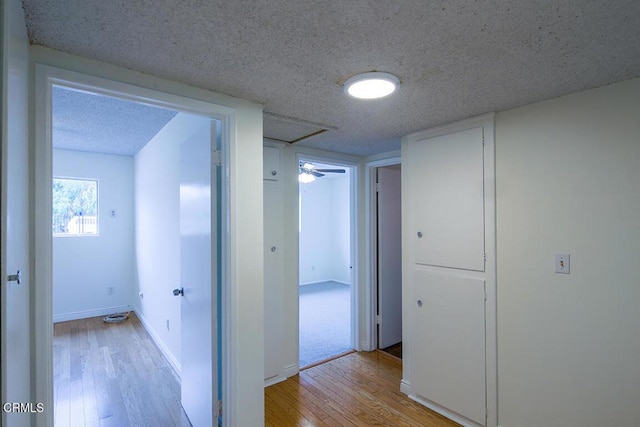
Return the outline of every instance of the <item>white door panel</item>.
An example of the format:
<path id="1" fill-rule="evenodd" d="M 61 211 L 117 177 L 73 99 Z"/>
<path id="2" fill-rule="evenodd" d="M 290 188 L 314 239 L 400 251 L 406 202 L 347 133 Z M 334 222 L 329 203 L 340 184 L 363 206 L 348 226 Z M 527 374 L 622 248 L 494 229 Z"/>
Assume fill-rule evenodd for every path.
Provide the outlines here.
<path id="1" fill-rule="evenodd" d="M 282 359 L 280 350 L 282 346 L 283 304 L 282 300 L 283 290 L 282 227 L 283 208 L 281 187 L 278 182 L 264 180 L 264 194 L 264 275 L 265 279 L 264 306 L 265 320 L 264 324 L 265 332 L 265 379 L 270 379 L 281 373 Z"/>
<path id="2" fill-rule="evenodd" d="M 401 171 L 383 167 L 377 169 L 378 179 L 378 209 L 377 213 L 378 225 L 377 233 L 378 243 L 378 302 L 380 319 L 378 348 L 385 348 L 398 343 L 402 340 L 402 253 L 401 234 L 402 230 L 401 217 Z"/>
<path id="3" fill-rule="evenodd" d="M 2 402 L 17 402 L 28 403 L 32 401 L 30 389 L 30 339 L 31 335 L 29 297 L 30 281 L 29 268 L 29 230 L 28 226 L 29 208 L 28 107 L 28 45 L 21 2 L 13 0 L 2 2 L 2 67 L 3 71 L 2 90 L 2 161 L 1 172 L 2 198 L 0 203 L 2 222 L 2 258 L 0 262 L 2 266 L 0 309 L 2 315 L 0 321 L 2 348 L 0 357 L 2 368 L 0 375 L 2 383 Z M 1 411 L 0 425 L 31 426 L 31 415 L 27 413 Z M 21 283 L 6 280 L 8 275 L 15 275 L 20 269 Z"/>
<path id="4" fill-rule="evenodd" d="M 478 271 L 484 271 L 484 174 L 483 151 L 483 131 L 482 126 L 467 130 L 416 142 L 412 148 L 414 158 L 419 158 L 419 167 L 415 167 L 413 180 L 420 188 L 415 197 L 415 228 L 414 232 L 416 262 L 420 264 Z"/>
<path id="5" fill-rule="evenodd" d="M 413 326 L 417 337 L 413 342 L 413 358 L 417 361 L 426 361 L 429 363 L 413 363 L 412 382 L 415 393 L 421 396 L 480 424 L 485 425 L 485 285 L 484 280 L 417 270 L 414 277 L 414 302 L 411 308 L 415 313 Z"/>
<path id="6" fill-rule="evenodd" d="M 280 150 L 276 148 L 270 147 L 263 147 L 263 179 L 275 181 L 279 180 L 280 176 Z"/>
<path id="7" fill-rule="evenodd" d="M 215 207 L 216 195 L 215 174 L 212 174 L 212 150 L 211 146 L 212 134 L 207 126 L 203 126 L 203 130 L 182 143 L 180 149 L 180 222 L 181 244 L 181 282 L 178 287 L 182 287 L 184 294 L 181 298 L 181 402 L 186 414 L 194 427 L 209 426 L 213 425 L 214 413 L 214 403 L 217 399 L 217 366 L 216 289 L 217 278 L 216 211 Z"/>

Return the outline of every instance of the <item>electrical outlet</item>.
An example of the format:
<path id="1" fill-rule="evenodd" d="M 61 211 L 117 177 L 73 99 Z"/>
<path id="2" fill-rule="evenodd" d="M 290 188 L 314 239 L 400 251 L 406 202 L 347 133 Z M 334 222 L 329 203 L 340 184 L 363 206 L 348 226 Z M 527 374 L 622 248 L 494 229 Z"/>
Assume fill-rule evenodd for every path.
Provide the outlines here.
<path id="1" fill-rule="evenodd" d="M 570 254 L 566 253 L 557 253 L 554 255 L 555 273 L 570 274 Z"/>
<path id="2" fill-rule="evenodd" d="M 112 218 L 116 218 L 117 214 L 116 210 L 114 209 L 113 208 L 110 212 L 111 219 Z"/>
<path id="3" fill-rule="evenodd" d="M 114 293 L 114 287 L 108 287 L 107 290 L 107 295 L 113 295 Z"/>

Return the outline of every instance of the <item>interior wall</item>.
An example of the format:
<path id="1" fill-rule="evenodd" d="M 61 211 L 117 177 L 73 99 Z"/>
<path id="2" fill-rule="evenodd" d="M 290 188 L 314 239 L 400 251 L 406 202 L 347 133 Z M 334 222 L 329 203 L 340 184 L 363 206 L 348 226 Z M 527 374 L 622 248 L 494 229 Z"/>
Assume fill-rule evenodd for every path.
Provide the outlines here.
<path id="1" fill-rule="evenodd" d="M 134 282 L 133 163 L 133 157 L 53 149 L 53 177 L 98 179 L 98 236 L 53 237 L 53 309 L 54 321 L 63 321 L 114 313 L 128 309 L 132 302 L 132 291 Z M 108 294 L 108 287 L 113 287 L 113 294 Z M 110 215 L 112 210 L 116 211 L 115 218 Z"/>
<path id="2" fill-rule="evenodd" d="M 640 193 L 640 78 L 499 113 L 496 118 L 498 333 L 499 424 L 504 427 L 552 426 L 640 426 L 640 413 L 637 406 L 640 393 L 640 311 L 637 306 L 640 296 L 638 255 L 640 251 Z M 570 275 L 554 273 L 554 252 L 570 252 Z"/>
<path id="3" fill-rule="evenodd" d="M 181 286 L 180 263 L 180 144 L 194 138 L 210 138 L 210 119 L 183 113 L 178 113 L 135 157 L 135 240 L 136 278 L 134 290 L 134 298 L 136 310 L 149 331 L 173 365 L 179 370 L 180 364 L 180 330 L 181 326 L 180 299 L 172 294 L 173 289 Z"/>
<path id="4" fill-rule="evenodd" d="M 331 180 L 331 191 L 333 195 L 333 202 L 331 206 L 332 213 L 331 215 L 333 222 L 332 229 L 334 245 L 331 249 L 333 270 L 332 273 L 335 281 L 350 284 L 351 265 L 350 220 L 350 207 L 351 203 L 350 194 L 350 178 L 347 171 L 346 176 L 342 176 Z"/>
<path id="5" fill-rule="evenodd" d="M 333 280 L 343 283 L 350 283 L 350 202 L 349 185 L 350 179 L 348 175 L 343 177 L 320 178 L 308 184 L 300 184 L 301 204 L 302 213 L 301 218 L 299 271 L 301 285 Z"/>

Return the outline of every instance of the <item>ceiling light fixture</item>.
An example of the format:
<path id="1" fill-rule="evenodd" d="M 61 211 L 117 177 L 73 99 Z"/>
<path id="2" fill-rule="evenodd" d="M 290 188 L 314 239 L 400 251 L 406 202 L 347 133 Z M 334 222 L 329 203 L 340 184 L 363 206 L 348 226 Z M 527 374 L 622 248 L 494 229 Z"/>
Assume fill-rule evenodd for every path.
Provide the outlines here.
<path id="1" fill-rule="evenodd" d="M 384 72 L 368 72 L 351 77 L 344 83 L 344 92 L 352 97 L 360 99 L 376 99 L 386 97 L 395 91 L 400 82 L 398 78 L 392 74 Z"/>
<path id="2" fill-rule="evenodd" d="M 300 183 L 304 183 L 305 184 L 309 183 L 314 182 L 316 178 L 312 175 L 309 173 L 304 172 L 299 174 L 299 178 L 298 178 Z"/>
<path id="3" fill-rule="evenodd" d="M 298 178 L 300 183 L 305 183 L 305 184 L 313 182 L 316 178 L 313 174 L 313 170 L 315 167 L 313 164 L 309 163 L 305 163 L 300 166 L 299 171 L 299 176 Z"/>

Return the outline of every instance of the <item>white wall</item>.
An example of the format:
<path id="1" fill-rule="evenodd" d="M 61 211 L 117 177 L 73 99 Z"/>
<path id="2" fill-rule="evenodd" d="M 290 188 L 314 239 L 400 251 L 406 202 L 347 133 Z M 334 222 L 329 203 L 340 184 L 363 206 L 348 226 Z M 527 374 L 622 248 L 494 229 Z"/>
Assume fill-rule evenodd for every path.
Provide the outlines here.
<path id="1" fill-rule="evenodd" d="M 331 216 L 333 220 L 332 226 L 334 245 L 331 249 L 333 270 L 332 275 L 336 281 L 350 284 L 351 264 L 350 222 L 351 218 L 350 205 L 350 181 L 349 170 L 345 175 L 338 178 L 331 179 L 331 191 L 333 195 L 332 211 Z"/>
<path id="2" fill-rule="evenodd" d="M 346 173 L 345 176 L 317 179 L 313 182 L 306 184 L 300 184 L 300 192 L 302 199 L 302 223 L 300 235 L 300 256 L 299 260 L 300 284 L 306 284 L 332 280 L 344 283 L 350 283 L 350 197 L 349 188 L 350 178 Z"/>
<path id="3" fill-rule="evenodd" d="M 53 237 L 53 308 L 54 322 L 102 315 L 127 310 L 132 302 L 132 291 L 134 282 L 133 157 L 53 149 L 53 176 L 58 177 L 98 179 L 98 222 L 99 232 L 96 236 Z M 107 287 L 113 287 L 113 294 L 108 296 Z M 112 210 L 116 210 L 116 218 L 109 216 Z"/>
<path id="4" fill-rule="evenodd" d="M 640 285 L 640 119 L 640 78 L 499 113 L 496 118 L 498 311 L 499 424 L 504 427 L 552 426 L 640 426 L 638 401 L 640 394 Z M 553 274 L 553 253 L 562 251 L 571 253 L 571 275 Z"/>
<path id="5" fill-rule="evenodd" d="M 181 325 L 180 298 L 173 296 L 172 289 L 181 287 L 180 262 L 180 144 L 194 137 L 210 138 L 210 119 L 183 113 L 178 113 L 135 157 L 135 216 L 136 278 L 134 296 L 136 310 L 147 327 L 174 366 L 179 369 L 180 363 L 180 329 Z M 165 326 L 168 318 L 169 329 Z M 141 291 L 144 297 L 138 296 Z"/>

